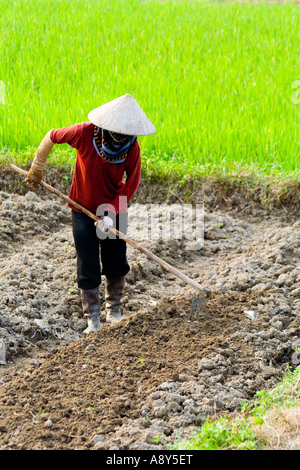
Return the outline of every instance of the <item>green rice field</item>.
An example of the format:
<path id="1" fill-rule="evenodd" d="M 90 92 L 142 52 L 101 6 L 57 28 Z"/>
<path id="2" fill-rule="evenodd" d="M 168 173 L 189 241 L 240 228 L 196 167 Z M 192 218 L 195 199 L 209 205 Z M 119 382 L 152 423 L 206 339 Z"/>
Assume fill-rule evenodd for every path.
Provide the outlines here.
<path id="1" fill-rule="evenodd" d="M 300 114 L 300 6 L 296 3 L 251 3 L 199 1 L 109 0 L 0 0 L 0 154 L 26 160 L 31 158 L 37 146 L 48 130 L 87 120 L 88 111 L 126 93 L 132 94 L 157 128 L 156 135 L 140 138 L 144 171 L 153 174 L 175 173 L 194 175 L 230 174 L 252 172 L 263 175 L 284 177 L 299 174 Z M 62 146 L 56 151 L 59 162 L 68 165 L 74 161 L 75 151 Z"/>

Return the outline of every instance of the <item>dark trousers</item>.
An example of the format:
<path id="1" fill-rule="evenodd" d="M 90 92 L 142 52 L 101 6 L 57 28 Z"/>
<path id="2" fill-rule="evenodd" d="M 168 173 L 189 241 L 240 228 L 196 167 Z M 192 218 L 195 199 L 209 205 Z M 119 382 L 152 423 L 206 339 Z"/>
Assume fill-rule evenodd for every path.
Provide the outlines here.
<path id="1" fill-rule="evenodd" d="M 93 219 L 79 212 L 72 210 L 72 219 L 73 233 L 77 257 L 77 281 L 79 289 L 92 289 L 100 285 L 101 281 L 101 274 L 109 277 L 124 276 L 129 272 L 130 268 L 126 256 L 126 242 L 114 236 L 109 232 L 104 234 L 101 231 L 101 236 L 106 238 L 100 239 L 97 235 L 97 231 L 100 236 L 99 229 L 96 230 Z M 117 215 L 115 226 L 119 230 L 119 218 Z M 121 226 L 124 227 L 124 222 Z"/>

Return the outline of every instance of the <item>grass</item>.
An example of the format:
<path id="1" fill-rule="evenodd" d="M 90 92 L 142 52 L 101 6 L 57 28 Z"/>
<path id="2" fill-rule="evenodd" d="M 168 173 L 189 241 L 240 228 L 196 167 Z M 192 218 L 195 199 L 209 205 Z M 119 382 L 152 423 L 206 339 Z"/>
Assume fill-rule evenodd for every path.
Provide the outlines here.
<path id="1" fill-rule="evenodd" d="M 299 125 L 300 119 L 299 88 L 299 31 L 300 9 L 294 4 L 282 4 L 194 1 L 86 0 L 14 0 L 7 2 L 0 0 L 0 79 L 2 94 L 0 98 L 0 161 L 14 160 L 18 154 L 19 163 L 25 165 L 48 130 L 87 120 L 88 111 L 127 92 L 135 97 L 157 128 L 156 135 L 141 138 L 144 173 L 150 176 L 186 175 L 203 176 L 250 173 L 284 178 L 299 175 Z M 68 167 L 74 165 L 75 153 L 66 146 L 60 146 L 50 161 Z"/>
<path id="2" fill-rule="evenodd" d="M 208 419 L 200 429 L 187 441 L 178 440 L 171 448 L 175 450 L 243 450 L 282 449 L 293 448 L 296 439 L 296 444 L 299 449 L 300 401 L 300 366 L 293 370 L 288 368 L 284 377 L 275 387 L 268 391 L 264 390 L 257 392 L 255 405 L 242 403 L 242 412 L 234 417 L 224 416 L 218 419 Z"/>
<path id="3" fill-rule="evenodd" d="M 254 450 L 258 450 L 255 433 L 240 419 L 233 420 L 225 416 L 216 421 L 207 420 L 198 432 L 194 434 L 189 441 L 181 443 L 180 441 L 171 448 L 174 450 Z"/>

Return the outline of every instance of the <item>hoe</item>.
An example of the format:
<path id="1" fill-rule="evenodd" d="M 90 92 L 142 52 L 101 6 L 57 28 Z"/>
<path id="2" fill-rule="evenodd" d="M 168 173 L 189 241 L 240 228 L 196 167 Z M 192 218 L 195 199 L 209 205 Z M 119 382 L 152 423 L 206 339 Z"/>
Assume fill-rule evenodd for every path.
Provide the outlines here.
<path id="1" fill-rule="evenodd" d="M 202 297 L 193 298 L 190 316 L 192 317 L 196 310 L 200 310 L 207 302 L 208 298 L 210 295 L 210 291 L 199 284 L 184 274 L 174 267 L 151 252 L 149 250 L 133 240 L 123 233 L 110 226 L 108 230 L 127 243 L 144 254 L 150 259 L 157 263 L 167 271 L 176 276 L 194 288 L 201 292 Z M 40 185 L 68 203 L 76 209 L 87 215 L 96 222 L 102 219 L 100 218 L 86 208 L 71 199 L 59 191 L 43 181 L 40 181 Z M 25 176 L 28 173 L 24 170 L 12 164 L 11 168 L 15 171 Z"/>

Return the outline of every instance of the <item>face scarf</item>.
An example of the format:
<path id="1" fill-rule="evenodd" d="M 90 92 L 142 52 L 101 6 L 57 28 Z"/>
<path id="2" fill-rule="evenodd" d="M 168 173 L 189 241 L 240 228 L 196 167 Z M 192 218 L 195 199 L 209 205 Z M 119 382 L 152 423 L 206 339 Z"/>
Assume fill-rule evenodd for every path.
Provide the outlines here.
<path id="1" fill-rule="evenodd" d="M 128 154 L 128 152 L 135 141 L 137 137 L 135 136 L 129 136 L 105 130 L 94 125 L 94 132 L 93 143 L 98 155 L 106 161 L 110 163 L 120 163 L 124 162 Z"/>

